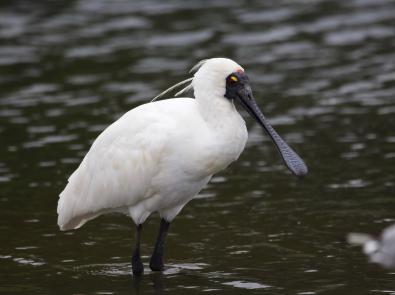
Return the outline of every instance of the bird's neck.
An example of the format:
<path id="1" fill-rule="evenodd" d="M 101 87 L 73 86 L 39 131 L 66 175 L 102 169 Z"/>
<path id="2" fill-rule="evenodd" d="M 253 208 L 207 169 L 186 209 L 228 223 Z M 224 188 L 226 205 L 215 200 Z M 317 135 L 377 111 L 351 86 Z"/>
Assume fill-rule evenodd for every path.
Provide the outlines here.
<path id="1" fill-rule="evenodd" d="M 215 96 L 212 92 L 208 93 L 194 93 L 198 104 L 199 111 L 206 124 L 208 132 L 206 135 L 206 140 L 204 144 L 208 148 L 202 154 L 206 153 L 208 166 L 206 171 L 210 171 L 210 174 L 214 174 L 225 168 L 231 163 L 237 159 L 244 148 L 247 140 L 248 135 L 245 122 L 236 109 L 233 103 L 222 96 Z"/>
<path id="2" fill-rule="evenodd" d="M 237 111 L 232 101 L 227 100 L 223 95 L 210 92 L 201 91 L 194 94 L 198 104 L 200 113 L 206 122 L 213 127 L 222 127 L 225 125 L 229 125 L 230 121 L 234 121 L 235 120 L 239 121 L 241 117 Z"/>

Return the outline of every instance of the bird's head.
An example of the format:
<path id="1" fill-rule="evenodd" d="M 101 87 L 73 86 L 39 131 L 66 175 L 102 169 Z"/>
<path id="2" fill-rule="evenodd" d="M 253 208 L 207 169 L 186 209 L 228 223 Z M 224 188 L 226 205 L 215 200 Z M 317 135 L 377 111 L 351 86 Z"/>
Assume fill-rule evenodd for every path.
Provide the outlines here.
<path id="1" fill-rule="evenodd" d="M 228 82 L 227 78 L 233 77 L 232 74 L 235 74 L 233 80 L 237 77 L 238 73 L 244 73 L 244 69 L 238 64 L 232 60 L 225 58 L 213 58 L 204 60 L 197 64 L 194 68 L 198 68 L 194 76 L 192 83 L 195 92 L 200 92 L 203 94 L 207 93 L 212 97 L 214 96 L 222 98 L 225 94 Z"/>
<path id="2" fill-rule="evenodd" d="M 199 68 L 191 82 L 197 97 L 196 92 L 201 92 L 199 96 L 209 95 L 213 97 L 223 98 L 231 103 L 235 102 L 243 107 L 266 131 L 276 146 L 282 157 L 286 165 L 295 175 L 300 176 L 307 174 L 308 170 L 304 162 L 284 141 L 274 129 L 263 115 L 254 98 L 248 77 L 241 66 L 232 60 L 225 58 L 213 58 L 201 62 L 195 67 Z"/>

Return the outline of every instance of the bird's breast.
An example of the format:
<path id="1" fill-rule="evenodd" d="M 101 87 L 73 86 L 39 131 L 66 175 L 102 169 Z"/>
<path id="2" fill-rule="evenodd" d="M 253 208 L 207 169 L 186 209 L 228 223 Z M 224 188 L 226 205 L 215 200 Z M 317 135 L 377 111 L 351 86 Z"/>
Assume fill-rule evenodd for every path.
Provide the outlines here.
<path id="1" fill-rule="evenodd" d="M 214 127 L 207 127 L 201 134 L 197 133 L 193 141 L 195 148 L 187 149 L 188 157 L 190 159 L 194 159 L 189 163 L 193 163 L 186 168 L 203 177 L 217 173 L 224 169 L 238 158 L 244 149 L 248 136 L 247 130 L 243 119 L 237 114 L 237 117 L 223 122 Z"/>

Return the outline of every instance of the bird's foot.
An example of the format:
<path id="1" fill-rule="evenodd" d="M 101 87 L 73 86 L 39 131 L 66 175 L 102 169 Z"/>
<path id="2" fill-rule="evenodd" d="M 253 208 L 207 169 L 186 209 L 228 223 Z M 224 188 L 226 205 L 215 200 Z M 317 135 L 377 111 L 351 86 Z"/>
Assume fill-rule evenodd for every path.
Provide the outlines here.
<path id="1" fill-rule="evenodd" d="M 144 267 L 142 262 L 140 258 L 141 257 L 133 257 L 132 260 L 132 271 L 134 276 L 140 276 L 142 275 L 144 271 Z"/>
<path id="2" fill-rule="evenodd" d="M 164 265 L 162 257 L 158 255 L 153 255 L 150 260 L 150 264 L 149 264 L 152 271 L 163 271 L 164 269 Z"/>

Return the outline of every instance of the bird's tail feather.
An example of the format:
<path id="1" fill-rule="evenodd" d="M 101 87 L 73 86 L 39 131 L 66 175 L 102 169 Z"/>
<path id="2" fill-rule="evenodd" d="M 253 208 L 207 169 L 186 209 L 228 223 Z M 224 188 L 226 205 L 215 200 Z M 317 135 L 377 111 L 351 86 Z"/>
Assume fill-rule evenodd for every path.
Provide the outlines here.
<path id="1" fill-rule="evenodd" d="M 84 161 L 77 170 L 71 175 L 65 188 L 60 194 L 57 208 L 58 218 L 57 222 L 59 227 L 61 231 L 76 229 L 80 227 L 90 220 L 95 218 L 101 214 L 101 212 L 84 210 L 85 206 L 83 204 L 89 192 L 85 189 L 89 183 L 89 178 L 81 178 L 81 175 L 86 175 L 85 173 L 81 173 L 81 170 L 84 165 Z"/>

